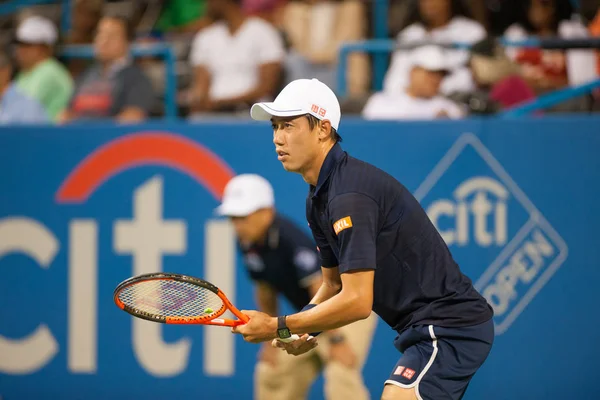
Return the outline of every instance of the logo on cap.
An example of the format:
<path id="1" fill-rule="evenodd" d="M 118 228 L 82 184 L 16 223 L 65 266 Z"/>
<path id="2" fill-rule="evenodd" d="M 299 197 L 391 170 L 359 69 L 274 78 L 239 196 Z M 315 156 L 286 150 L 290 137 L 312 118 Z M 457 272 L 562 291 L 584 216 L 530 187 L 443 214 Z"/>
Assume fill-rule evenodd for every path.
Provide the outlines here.
<path id="1" fill-rule="evenodd" d="M 325 117 L 326 113 L 326 109 L 322 108 L 315 104 L 313 104 L 311 108 L 311 111 L 316 114 L 317 114 L 321 117 Z"/>

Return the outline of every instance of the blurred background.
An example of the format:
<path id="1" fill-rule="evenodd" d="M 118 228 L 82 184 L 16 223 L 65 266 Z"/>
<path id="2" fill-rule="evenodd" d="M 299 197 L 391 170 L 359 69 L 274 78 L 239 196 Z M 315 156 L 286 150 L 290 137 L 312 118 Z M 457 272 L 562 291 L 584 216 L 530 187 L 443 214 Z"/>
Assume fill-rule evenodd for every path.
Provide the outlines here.
<path id="1" fill-rule="evenodd" d="M 305 227 L 304 204 L 307 188 L 300 176 L 284 172 L 274 154 L 269 126 L 248 120 L 252 103 L 272 99 L 288 82 L 300 78 L 318 78 L 336 91 L 342 106 L 341 132 L 344 150 L 391 173 L 415 194 L 446 241 L 460 266 L 495 309 L 496 344 L 488 361 L 474 379 L 465 399 L 598 399 L 600 394 L 595 381 L 600 321 L 595 284 L 600 277 L 598 186 L 600 171 L 600 0 L 60 0 L 0 1 L 0 349 L 0 399 L 185 399 L 252 398 L 252 377 L 257 348 L 219 328 L 162 326 L 133 320 L 112 304 L 112 289 L 127 276 L 163 270 L 203 277 L 221 287 L 240 308 L 255 308 L 250 282 L 242 267 L 231 225 L 213 215 L 227 181 L 238 173 L 259 173 L 273 184 L 278 209 Z M 400 356 L 392 346 L 394 331 L 380 323 L 363 375 L 374 399 Z M 323 399 L 321 379 L 312 388 L 310 400 Z M 495 192 L 479 178 L 499 184 Z"/>

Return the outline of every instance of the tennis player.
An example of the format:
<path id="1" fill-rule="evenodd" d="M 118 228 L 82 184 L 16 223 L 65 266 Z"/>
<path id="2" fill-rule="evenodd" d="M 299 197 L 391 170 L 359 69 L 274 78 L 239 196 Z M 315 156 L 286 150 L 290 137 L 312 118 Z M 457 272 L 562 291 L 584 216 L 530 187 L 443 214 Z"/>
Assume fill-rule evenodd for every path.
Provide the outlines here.
<path id="1" fill-rule="evenodd" d="M 233 178 L 226 186 L 222 203 L 216 210 L 217 214 L 229 217 L 235 228 L 239 247 L 244 257 L 244 264 L 255 287 L 255 297 L 259 310 L 271 316 L 277 316 L 280 309 L 277 295 L 282 295 L 296 311 L 301 310 L 316 294 L 322 283 L 320 262 L 313 239 L 291 221 L 276 211 L 273 190 L 269 182 L 263 177 L 253 174 L 242 174 Z M 377 320 L 373 313 L 369 318 L 323 333 L 322 346 L 299 357 L 287 355 L 266 342 L 261 348 L 254 375 L 255 400 L 306 400 L 309 389 L 320 373 L 324 373 L 324 390 L 326 400 L 369 400 L 369 394 L 363 382 L 362 369 L 370 347 Z"/>
<path id="2" fill-rule="evenodd" d="M 367 163 L 351 157 L 341 148 L 338 131 L 341 115 L 339 103 L 333 91 L 317 79 L 291 81 L 272 103 L 258 103 L 251 108 L 251 115 L 255 120 L 271 120 L 274 134 L 273 139 L 278 158 L 286 170 L 299 173 L 310 186 L 306 204 L 307 218 L 319 248 L 324 282 L 303 312 L 276 318 L 256 311 L 244 311 L 250 318 L 249 323 L 232 329 L 250 342 L 268 341 L 294 333 L 302 335 L 300 339 L 287 344 L 274 340 L 272 344 L 284 349 L 290 354 L 301 354 L 317 346 L 317 338 L 310 338 L 319 332 L 341 327 L 368 317 L 373 309 L 398 335 L 393 343 L 402 355 L 385 382 L 382 395 L 383 400 L 425 399 L 430 400 L 461 399 L 472 377 L 484 362 L 492 347 L 494 333 L 492 308 L 474 288 L 469 278 L 462 274 L 445 243 L 421 206 L 408 190 L 393 177 Z M 377 147 L 376 131 L 364 132 L 374 137 L 373 145 Z"/>

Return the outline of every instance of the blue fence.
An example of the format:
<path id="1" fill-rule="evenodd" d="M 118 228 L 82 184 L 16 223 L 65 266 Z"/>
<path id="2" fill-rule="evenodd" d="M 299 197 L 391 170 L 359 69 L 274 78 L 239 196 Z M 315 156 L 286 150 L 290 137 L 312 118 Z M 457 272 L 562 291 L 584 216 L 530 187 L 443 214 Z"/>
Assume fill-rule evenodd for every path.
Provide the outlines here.
<path id="1" fill-rule="evenodd" d="M 221 328 L 166 326 L 135 320 L 115 307 L 111 297 L 115 284 L 136 273 L 164 270 L 206 277 L 220 286 L 243 308 L 255 307 L 250 284 L 236 255 L 231 226 L 213 215 L 225 183 L 234 173 L 257 172 L 272 181 L 279 209 L 304 227 L 304 200 L 306 185 L 298 175 L 284 172 L 275 156 L 268 125 L 242 122 L 129 126 L 94 125 L 40 128 L 4 128 L 0 137 L 0 299 L 0 396 L 4 399 L 97 399 L 250 398 L 253 366 L 258 348 Z M 600 351 L 594 344 L 600 326 L 599 301 L 596 289 L 600 274 L 600 212 L 596 201 L 600 195 L 599 118 L 472 120 L 457 122 L 393 123 L 342 122 L 345 150 L 390 172 L 414 192 L 447 242 L 457 261 L 495 308 L 496 343 L 488 361 L 474 379 L 465 399 L 598 399 L 596 364 Z M 363 374 L 374 399 L 379 397 L 383 383 L 400 355 L 391 345 L 395 333 L 381 322 Z M 311 399 L 322 399 L 320 380 L 312 390 Z"/>

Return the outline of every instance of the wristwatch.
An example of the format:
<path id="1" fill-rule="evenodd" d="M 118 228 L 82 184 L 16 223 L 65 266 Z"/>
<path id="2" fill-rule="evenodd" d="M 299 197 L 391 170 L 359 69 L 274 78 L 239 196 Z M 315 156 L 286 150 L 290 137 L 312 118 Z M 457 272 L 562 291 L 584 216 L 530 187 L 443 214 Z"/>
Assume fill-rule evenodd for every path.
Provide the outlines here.
<path id="1" fill-rule="evenodd" d="M 283 339 L 287 339 L 291 337 L 291 333 L 289 329 L 286 325 L 286 317 L 285 315 L 283 316 L 279 316 L 278 319 L 277 334 L 278 338 Z"/>

